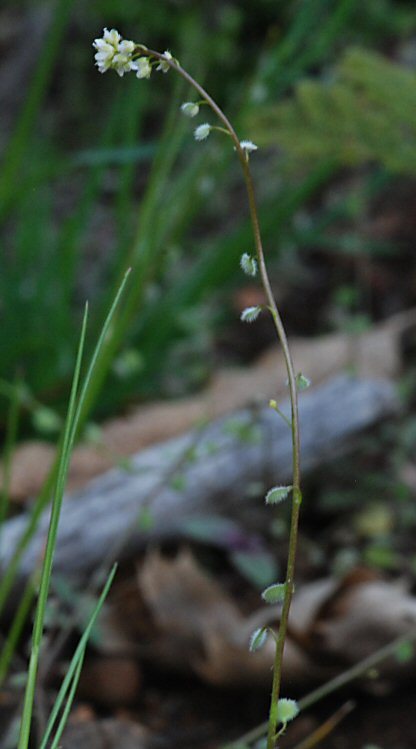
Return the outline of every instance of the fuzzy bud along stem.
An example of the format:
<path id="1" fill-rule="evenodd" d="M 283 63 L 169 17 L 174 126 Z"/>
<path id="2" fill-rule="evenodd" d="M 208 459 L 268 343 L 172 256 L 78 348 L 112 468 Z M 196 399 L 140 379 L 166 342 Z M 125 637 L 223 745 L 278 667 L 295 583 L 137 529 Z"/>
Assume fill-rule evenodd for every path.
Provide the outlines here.
<path id="1" fill-rule="evenodd" d="M 298 406 L 298 391 L 294 367 L 284 326 L 273 295 L 265 261 L 253 181 L 246 152 L 229 120 L 213 99 L 197 81 L 175 61 L 169 61 L 170 66 L 178 72 L 198 93 L 207 103 L 229 133 L 235 147 L 243 172 L 246 189 L 260 275 L 279 341 L 282 347 L 288 377 L 291 407 L 292 456 L 293 487 L 292 492 L 292 507 L 289 540 L 289 548 L 286 575 L 286 583 L 293 580 L 295 567 L 300 506 L 302 498 L 300 484 L 300 444 Z M 277 709 L 280 693 L 282 658 L 294 585 L 286 584 L 285 593 L 276 644 L 267 745 L 267 749 L 275 749 L 278 722 Z M 162 55 L 152 50 L 147 50 L 148 55 L 160 59 Z"/>
<path id="2" fill-rule="evenodd" d="M 284 597 L 276 643 L 267 743 L 267 749 L 275 749 L 277 740 L 278 712 L 283 651 L 292 596 L 298 532 L 299 511 L 302 498 L 300 484 L 300 447 L 298 405 L 298 390 L 294 368 L 284 326 L 274 298 L 265 262 L 254 187 L 253 181 L 249 165 L 249 153 L 257 149 L 251 141 L 240 141 L 232 125 L 225 114 L 207 92 L 179 63 L 170 53 L 160 53 L 137 44 L 133 57 L 144 55 L 159 62 L 159 69 L 166 73 L 171 68 L 183 77 L 208 105 L 220 121 L 222 128 L 206 125 L 202 131 L 197 129 L 195 137 L 202 134 L 205 139 L 212 129 L 223 129 L 231 138 L 242 168 L 247 193 L 249 209 L 260 276 L 279 341 L 282 347 L 288 378 L 291 406 L 291 416 L 290 425 L 292 437 L 292 505 L 288 555 Z"/>

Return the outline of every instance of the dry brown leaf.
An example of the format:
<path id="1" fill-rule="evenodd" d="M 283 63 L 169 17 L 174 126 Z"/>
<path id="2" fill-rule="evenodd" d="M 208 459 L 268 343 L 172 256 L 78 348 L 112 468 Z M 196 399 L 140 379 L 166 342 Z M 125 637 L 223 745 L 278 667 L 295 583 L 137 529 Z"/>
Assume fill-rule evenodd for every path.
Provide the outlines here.
<path id="1" fill-rule="evenodd" d="M 111 467 L 120 459 L 130 456 L 147 446 L 185 432 L 206 418 L 210 420 L 234 411 L 252 401 L 253 394 L 266 401 L 272 397 L 279 399 L 286 396 L 286 371 L 282 353 L 274 347 L 259 358 L 255 364 L 244 369 L 230 368 L 220 371 L 213 377 L 210 385 L 203 393 L 178 400 L 160 402 L 138 407 L 128 415 L 111 420 L 101 426 L 102 445 L 98 447 L 83 443 L 74 449 L 68 480 L 68 490 L 72 491 L 79 488 L 92 478 Z M 336 333 L 313 339 L 293 339 L 290 344 L 294 362 L 316 385 L 353 365 L 358 375 L 385 378 L 395 377 L 401 369 L 401 338 L 403 333 L 416 323 L 416 309 L 395 316 L 364 333 L 353 337 L 346 333 Z M 14 501 L 21 502 L 39 491 L 52 462 L 53 450 L 49 444 L 39 442 L 22 444 L 14 453 L 9 497 Z M 3 476 L 0 469 L 0 483 Z"/>
<path id="2" fill-rule="evenodd" d="M 175 559 L 166 559 L 157 552 L 149 554 L 138 572 L 139 588 L 153 615 L 156 625 L 170 643 L 171 657 L 168 665 L 182 669 L 187 666 L 211 683 L 221 685 L 269 685 L 274 652 L 273 642 L 269 639 L 263 648 L 254 654 L 248 651 L 250 636 L 257 627 L 268 623 L 278 615 L 278 610 L 273 607 L 263 608 L 250 617 L 244 617 L 237 607 L 216 581 L 207 575 L 196 563 L 189 550 L 182 550 Z M 292 638 L 288 638 L 285 648 L 285 670 L 288 680 L 300 677 L 303 682 L 308 681 L 313 677 L 315 669 L 308 655 L 302 651 Z M 163 652 L 165 657 L 167 648 Z"/>
<path id="3" fill-rule="evenodd" d="M 393 583 L 382 579 L 372 578 L 364 579 L 356 578 L 352 575 L 345 578 L 317 610 L 309 632 L 312 645 L 324 652 L 325 657 L 343 658 L 348 663 L 358 662 L 391 641 L 416 627 L 416 599 L 410 595 L 405 584 L 401 581 Z M 382 665 L 383 675 L 394 675 L 398 670 L 398 662 L 393 659 Z"/>
<path id="4" fill-rule="evenodd" d="M 139 587 L 165 643 L 169 640 L 170 666 L 182 668 L 186 665 L 210 683 L 221 685 L 269 685 L 275 647 L 270 637 L 260 652 L 248 653 L 249 635 L 260 626 L 275 625 L 279 614 L 277 607 L 262 608 L 249 617 L 244 617 L 231 599 L 214 580 L 198 567 L 190 552 L 185 549 L 174 559 L 166 559 L 156 552 L 149 554 L 138 572 Z M 295 594 L 291 611 L 289 631 L 284 653 L 283 680 L 292 687 L 304 687 L 313 682 L 326 680 L 344 668 L 357 662 L 416 625 L 416 599 L 410 595 L 402 584 L 385 581 L 366 570 L 356 570 L 340 581 L 330 578 L 306 584 Z M 382 670 L 385 676 L 397 677 L 405 671 L 393 658 Z"/>

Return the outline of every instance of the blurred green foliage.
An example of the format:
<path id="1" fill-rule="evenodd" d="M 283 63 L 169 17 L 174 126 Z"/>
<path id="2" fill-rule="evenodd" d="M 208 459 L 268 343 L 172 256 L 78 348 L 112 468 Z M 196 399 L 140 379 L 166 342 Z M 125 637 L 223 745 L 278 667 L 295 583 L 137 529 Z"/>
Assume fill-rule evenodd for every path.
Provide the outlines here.
<path id="1" fill-rule="evenodd" d="M 46 4 L 28 1 L 18 6 L 6 1 L 4 8 L 22 14 L 46 8 L 50 14 L 48 28 L 12 130 L 5 142 L 0 187 L 2 250 L 0 347 L 2 354 L 0 420 L 4 425 L 16 376 L 26 387 L 22 404 L 25 429 L 42 403 L 62 412 L 71 374 L 82 303 L 87 296 L 91 305 L 91 339 L 95 336 L 127 266 L 133 268 L 124 302 L 108 336 L 85 408 L 96 416 L 116 411 L 131 400 L 162 392 L 178 392 L 177 377 L 172 384 L 171 371 L 183 372 L 184 389 L 198 386 L 210 370 L 211 330 L 224 319 L 216 310 L 216 301 L 239 283 L 237 264 L 241 253 L 252 249 L 251 230 L 239 198 L 240 177 L 228 145 L 215 137 L 202 146 L 193 142 L 190 125 L 177 111 L 187 92 L 182 83 L 163 76 L 149 82 L 98 75 L 93 66 L 91 43 L 104 26 L 117 26 L 124 35 L 161 49 L 170 48 L 228 111 L 242 137 L 254 137 L 263 107 L 297 106 L 276 104 L 304 79 L 330 69 L 348 44 L 360 44 L 383 50 L 410 34 L 416 25 L 414 3 L 371 0 L 364 5 L 354 0 L 299 0 L 289 3 L 250 0 L 243 4 L 163 0 L 155 7 L 143 0 L 82 2 L 61 0 Z M 333 152 L 322 151 L 314 166 L 280 180 L 280 154 L 252 159 L 258 183 L 265 243 L 277 259 L 282 246 L 302 246 L 310 234 L 295 225 L 294 216 L 329 181 L 337 166 Z M 320 218 L 323 233 L 338 214 L 331 209 Z"/>
<path id="2" fill-rule="evenodd" d="M 416 73 L 386 59 L 371 51 L 356 48 L 347 50 L 341 62 L 329 79 L 302 80 L 296 87 L 294 96 L 284 102 L 259 109 L 253 118 L 252 129 L 259 144 L 269 146 L 273 144 L 281 146 L 294 164 L 303 167 L 331 157 L 339 166 L 360 166 L 369 162 L 381 163 L 389 172 L 407 175 L 416 175 Z"/>

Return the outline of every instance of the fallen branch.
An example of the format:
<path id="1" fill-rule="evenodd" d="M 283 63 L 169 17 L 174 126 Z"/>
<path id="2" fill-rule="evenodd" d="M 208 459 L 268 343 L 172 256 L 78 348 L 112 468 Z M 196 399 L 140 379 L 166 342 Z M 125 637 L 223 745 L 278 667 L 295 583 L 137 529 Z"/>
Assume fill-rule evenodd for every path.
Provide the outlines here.
<path id="1" fill-rule="evenodd" d="M 63 507 L 54 570 L 63 574 L 81 575 L 91 572 L 112 549 L 117 549 L 117 557 L 124 557 L 141 549 L 150 541 L 158 541 L 177 535 L 185 518 L 212 513 L 238 515 L 251 506 L 249 489 L 254 485 L 265 488 L 276 482 L 281 483 L 290 480 L 291 460 L 291 436 L 287 425 L 270 408 L 252 407 L 210 424 L 199 433 L 195 430 L 142 451 L 134 457 L 128 470 L 113 469 L 68 498 Z M 350 448 L 356 435 L 396 410 L 397 404 L 392 384 L 386 381 L 357 379 L 341 375 L 315 390 L 302 394 L 300 408 L 302 443 L 302 469 L 308 472 Z M 4 523 L 0 564 L 6 567 L 26 526 L 28 512 Z M 46 512 L 22 560 L 21 573 L 25 578 L 32 571 L 42 554 L 48 520 Z M 153 522 L 151 530 L 140 530 L 138 519 L 143 509 L 150 509 Z M 287 414 L 290 405 L 283 403 L 282 410 Z M 120 550 L 120 538 L 129 540 Z M 171 480 L 174 473 L 177 481 Z"/>
<path id="2" fill-rule="evenodd" d="M 284 385 L 286 376 L 283 353 L 274 346 L 249 367 L 243 368 L 227 367 L 216 372 L 204 391 L 178 399 L 161 401 L 137 406 L 127 414 L 109 420 L 100 426 L 100 438 L 97 444 L 82 442 L 74 448 L 68 479 L 68 491 L 76 491 L 84 487 L 91 479 L 104 473 L 126 458 L 149 446 L 185 433 L 200 421 L 217 419 L 245 407 L 255 392 L 266 402 L 272 397 L 280 401 L 286 397 Z M 414 329 L 416 322 L 416 308 L 395 315 L 359 335 L 337 332 L 314 338 L 294 338 L 291 343 L 294 362 L 302 362 L 302 368 L 315 385 L 320 385 L 347 370 L 354 371 L 359 377 L 394 379 L 398 376 L 402 363 L 401 343 L 404 333 Z M 9 490 L 10 500 L 21 504 L 40 491 L 55 458 L 55 448 L 51 443 L 37 440 L 23 443 L 14 450 Z M 5 480 L 0 463 L 0 483 Z"/>

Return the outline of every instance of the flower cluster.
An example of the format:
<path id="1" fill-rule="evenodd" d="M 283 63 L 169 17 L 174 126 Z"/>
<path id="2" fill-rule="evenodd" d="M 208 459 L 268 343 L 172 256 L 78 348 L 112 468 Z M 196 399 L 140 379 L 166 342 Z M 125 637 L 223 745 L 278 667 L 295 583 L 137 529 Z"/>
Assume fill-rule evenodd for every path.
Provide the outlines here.
<path id="1" fill-rule="evenodd" d="M 114 28 L 109 31 L 106 27 L 103 33 L 103 37 L 94 40 L 93 45 L 96 51 L 95 57 L 96 63 L 100 73 L 103 73 L 110 69 L 115 69 L 121 78 L 125 73 L 136 69 L 136 64 L 133 60 L 133 54 L 135 49 L 135 45 L 133 41 L 123 40 L 118 32 Z"/>
<path id="2" fill-rule="evenodd" d="M 114 69 L 121 78 L 126 72 L 134 71 L 139 79 L 150 77 L 152 70 L 152 64 L 149 57 L 146 54 L 146 48 L 142 45 L 137 45 L 132 41 L 122 39 L 120 33 L 115 29 L 108 30 L 106 27 L 103 32 L 103 36 L 94 40 L 93 46 L 96 51 L 95 58 L 96 64 L 100 73 L 103 73 L 110 69 Z M 169 71 L 171 62 L 178 62 L 172 57 L 171 52 L 167 51 L 162 54 L 156 70 L 166 73 Z"/>
<path id="3" fill-rule="evenodd" d="M 149 53 L 146 47 L 142 45 L 136 45 L 133 41 L 123 39 L 116 29 L 109 30 L 105 27 L 102 37 L 94 40 L 93 46 L 96 51 L 95 59 L 99 72 L 103 73 L 110 69 L 114 69 L 121 78 L 126 72 L 134 71 L 138 79 L 146 79 L 150 78 L 153 66 L 157 64 L 156 70 L 165 73 L 169 71 L 172 63 L 179 64 L 169 51 L 165 51 L 162 55 L 155 53 Z M 197 141 L 203 141 L 208 137 L 212 130 L 224 130 L 204 122 L 194 129 L 194 136 Z M 181 112 L 192 119 L 199 113 L 200 105 L 207 102 L 198 102 L 186 101 L 181 106 Z M 242 140 L 239 144 L 247 159 L 251 153 L 257 150 L 257 146 L 250 140 Z M 255 274 L 254 265 L 251 274 Z"/>

